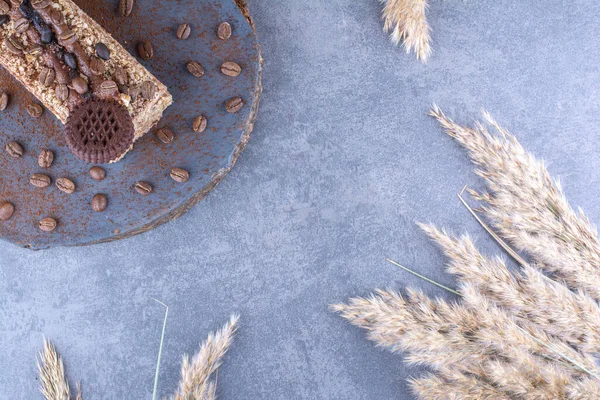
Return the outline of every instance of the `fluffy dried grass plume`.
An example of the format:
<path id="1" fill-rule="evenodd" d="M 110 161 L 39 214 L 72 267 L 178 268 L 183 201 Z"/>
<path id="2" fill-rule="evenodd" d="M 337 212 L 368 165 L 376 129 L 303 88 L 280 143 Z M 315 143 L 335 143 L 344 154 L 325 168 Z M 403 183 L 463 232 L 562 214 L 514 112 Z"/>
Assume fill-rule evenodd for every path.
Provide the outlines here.
<path id="1" fill-rule="evenodd" d="M 44 338 L 44 346 L 39 355 L 39 359 L 37 363 L 41 386 L 41 392 L 46 400 L 70 400 L 70 391 L 68 382 L 66 378 L 63 361 L 56 351 L 55 347 L 48 341 Z"/>
<path id="2" fill-rule="evenodd" d="M 427 22 L 425 13 L 428 7 L 426 0 L 381 0 L 384 5 L 382 16 L 384 20 L 384 31 L 389 32 L 392 42 L 397 45 L 402 42 L 408 54 L 413 50 L 420 61 L 426 63 L 431 54 L 430 39 L 430 28 Z"/>

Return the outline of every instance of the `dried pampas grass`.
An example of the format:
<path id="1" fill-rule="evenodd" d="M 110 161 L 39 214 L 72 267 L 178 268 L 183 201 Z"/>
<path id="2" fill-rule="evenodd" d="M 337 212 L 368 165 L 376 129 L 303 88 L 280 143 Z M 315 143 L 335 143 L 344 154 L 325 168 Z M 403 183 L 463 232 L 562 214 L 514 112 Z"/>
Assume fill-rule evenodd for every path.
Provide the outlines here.
<path id="1" fill-rule="evenodd" d="M 430 112 L 452 136 L 467 149 L 488 187 L 485 193 L 470 192 L 483 203 L 482 211 L 503 238 L 529 254 L 533 261 L 530 265 L 498 237 L 521 264 L 521 272 L 511 272 L 502 259 L 483 256 L 468 236 L 455 237 L 430 225 L 420 226 L 438 244 L 449 259 L 448 271 L 456 276 L 459 282 L 458 291 L 438 285 L 460 296 L 460 301 L 432 300 L 419 291 L 408 289 L 406 296 L 392 290 L 378 290 L 371 297 L 351 299 L 347 304 L 339 304 L 331 307 L 352 323 L 367 330 L 369 339 L 391 350 L 404 353 L 407 362 L 428 365 L 434 373 L 410 381 L 415 394 L 421 399 L 596 399 L 600 390 L 600 375 L 593 356 L 600 351 L 600 310 L 597 303 L 600 294 L 597 283 L 600 270 L 600 244 L 596 230 L 581 212 L 577 213 L 570 207 L 556 182 L 551 179 L 543 164 L 523 149 L 517 141 L 488 114 L 483 113 L 487 123 L 497 130 L 494 136 L 481 122 L 470 128 L 457 125 L 436 107 Z"/>
<path id="2" fill-rule="evenodd" d="M 430 39 L 430 29 L 425 14 L 428 5 L 426 0 L 381 0 L 384 5 L 382 16 L 384 20 L 384 31 L 390 33 L 390 38 L 393 43 L 397 45 L 402 42 L 408 54 L 414 50 L 418 60 L 426 63 L 431 54 Z"/>

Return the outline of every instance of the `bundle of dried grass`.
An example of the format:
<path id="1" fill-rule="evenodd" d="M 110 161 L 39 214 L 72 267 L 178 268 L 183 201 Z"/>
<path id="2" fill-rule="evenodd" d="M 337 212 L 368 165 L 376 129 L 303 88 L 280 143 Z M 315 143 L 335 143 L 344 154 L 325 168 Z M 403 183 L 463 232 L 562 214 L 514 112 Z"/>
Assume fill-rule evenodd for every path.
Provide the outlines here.
<path id="1" fill-rule="evenodd" d="M 407 362 L 428 365 L 435 372 L 425 377 L 411 380 L 412 389 L 421 399 L 597 399 L 600 392 L 600 375 L 593 356 L 600 351 L 600 319 L 598 279 L 600 272 L 600 243 L 596 230 L 581 212 L 575 213 L 568 204 L 557 183 L 551 179 L 543 164 L 527 153 L 513 137 L 485 112 L 485 120 L 498 131 L 494 136 L 481 122 L 472 128 L 459 126 L 435 107 L 430 113 L 467 149 L 490 191 L 483 193 L 471 192 L 483 204 L 482 211 L 499 233 L 512 244 L 532 257 L 531 265 L 517 255 L 523 271 L 511 272 L 500 258 L 487 258 L 479 252 L 469 237 L 454 237 L 429 225 L 421 225 L 427 234 L 438 243 L 450 261 L 448 269 L 459 281 L 459 301 L 450 303 L 439 299 L 433 300 L 412 289 L 404 296 L 392 290 L 378 290 L 372 297 L 351 299 L 348 304 L 333 305 L 333 309 L 353 324 L 367 329 L 369 338 L 381 346 L 405 353 Z"/>
<path id="2" fill-rule="evenodd" d="M 407 53 L 414 49 L 417 58 L 425 64 L 431 54 L 430 39 L 430 29 L 425 14 L 428 5 L 426 0 L 381 0 L 384 5 L 382 16 L 384 20 L 384 31 L 390 33 L 390 38 L 393 43 L 397 45 L 402 41 Z"/>
<path id="3" fill-rule="evenodd" d="M 188 355 L 184 356 L 182 365 L 181 378 L 178 388 L 175 394 L 169 397 L 170 400 L 214 400 L 216 396 L 217 381 L 211 379 L 221 365 L 223 358 L 230 346 L 237 328 L 239 316 L 233 315 L 230 319 L 220 330 L 209 334 L 208 338 L 201 344 L 200 349 L 190 362 Z M 52 344 L 44 339 L 44 348 L 40 355 L 38 366 L 41 384 L 41 392 L 46 400 L 71 400 L 69 386 L 62 360 Z M 75 400 L 83 400 L 79 383 Z"/>

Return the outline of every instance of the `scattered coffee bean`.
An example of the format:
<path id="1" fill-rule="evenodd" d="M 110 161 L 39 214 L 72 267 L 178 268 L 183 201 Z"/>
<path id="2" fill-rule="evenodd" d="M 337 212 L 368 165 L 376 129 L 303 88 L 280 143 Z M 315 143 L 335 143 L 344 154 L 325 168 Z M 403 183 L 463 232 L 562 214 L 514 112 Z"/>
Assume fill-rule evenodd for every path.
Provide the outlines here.
<path id="1" fill-rule="evenodd" d="M 135 100 L 141 93 L 141 91 L 142 85 L 134 85 L 132 86 L 128 86 L 128 93 L 131 97 L 131 98 Z"/>
<path id="2" fill-rule="evenodd" d="M 44 231 L 45 232 L 49 232 L 53 231 L 56 227 L 57 226 L 57 222 L 55 219 L 48 217 L 41 219 L 38 224 L 40 230 Z"/>
<path id="3" fill-rule="evenodd" d="M 10 52 L 16 55 L 19 55 L 23 53 L 24 49 L 23 45 L 19 42 L 15 35 L 12 35 L 5 38 L 4 43 Z"/>
<path id="4" fill-rule="evenodd" d="M 199 63 L 194 61 L 189 61 L 186 66 L 189 72 L 196 77 L 201 77 L 203 76 L 205 72 L 203 68 Z"/>
<path id="5" fill-rule="evenodd" d="M 120 0 L 119 5 L 119 12 L 122 16 L 126 17 L 130 15 L 132 11 L 134 3 L 134 0 Z"/>
<path id="6" fill-rule="evenodd" d="M 4 111 L 7 108 L 9 99 L 8 95 L 6 92 L 2 92 L 0 95 L 0 111 Z"/>
<path id="7" fill-rule="evenodd" d="M 153 47 L 150 41 L 144 40 L 140 42 L 139 42 L 137 46 L 138 55 L 143 59 L 146 60 L 152 59 L 154 55 L 153 48 Z"/>
<path id="8" fill-rule="evenodd" d="M 39 82 L 43 85 L 47 87 L 51 85 L 54 82 L 55 78 L 55 69 L 44 66 L 42 69 L 39 76 Z"/>
<path id="9" fill-rule="evenodd" d="M 203 115 L 201 115 L 194 118 L 192 126 L 194 131 L 197 132 L 202 132 L 206 129 L 207 123 L 207 118 Z"/>
<path id="10" fill-rule="evenodd" d="M 103 75 L 106 69 L 105 64 L 105 62 L 101 59 L 97 57 L 91 57 L 90 62 L 90 69 L 93 74 L 98 75 Z"/>
<path id="11" fill-rule="evenodd" d="M 39 188 L 44 188 L 50 185 L 51 183 L 51 179 L 48 175 L 36 173 L 31 176 L 29 182 L 30 180 L 30 184 Z"/>
<path id="12" fill-rule="evenodd" d="M 106 172 L 103 168 L 96 166 L 90 168 L 89 173 L 93 180 L 102 181 L 106 176 Z"/>
<path id="13" fill-rule="evenodd" d="M 68 29 L 64 31 L 58 36 L 58 37 L 61 42 L 61 44 L 68 45 L 75 43 L 77 41 L 77 37 L 74 31 Z"/>
<path id="14" fill-rule="evenodd" d="M 73 88 L 77 93 L 81 94 L 85 94 L 88 90 L 88 84 L 86 80 L 80 76 L 76 76 L 72 81 L 71 84 Z"/>
<path id="15" fill-rule="evenodd" d="M 144 82 L 143 82 L 140 89 L 142 97 L 149 100 L 150 99 L 154 98 L 156 91 L 156 87 L 153 81 L 146 81 Z"/>
<path id="16" fill-rule="evenodd" d="M 43 114 L 43 107 L 39 104 L 35 103 L 31 103 L 26 106 L 26 110 L 31 117 L 38 118 Z"/>
<path id="17" fill-rule="evenodd" d="M 9 16 L 7 15 L 0 15 L 0 26 L 7 22 L 9 20 Z"/>
<path id="18" fill-rule="evenodd" d="M 234 77 L 238 76 L 241 72 L 241 68 L 237 63 L 233 62 L 226 62 L 222 64 L 221 68 L 221 72 L 225 75 L 229 76 Z"/>
<path id="19" fill-rule="evenodd" d="M 128 76 L 126 72 L 123 67 L 119 66 L 118 65 L 115 69 L 114 76 L 114 80 L 120 85 L 126 85 L 128 82 Z"/>
<path id="20" fill-rule="evenodd" d="M 97 194 L 93 196 L 91 204 L 93 211 L 98 212 L 102 212 L 106 210 L 107 206 L 108 203 L 107 198 L 104 194 Z"/>
<path id="21" fill-rule="evenodd" d="M 227 22 L 224 22 L 219 25 L 218 30 L 218 34 L 219 38 L 223 40 L 227 40 L 231 37 L 232 31 L 231 25 Z"/>
<path id="22" fill-rule="evenodd" d="M 53 1 L 51 0 L 31 0 L 31 2 L 30 2 L 34 9 L 42 9 L 47 7 L 53 3 Z"/>
<path id="23" fill-rule="evenodd" d="M 99 93 L 103 95 L 113 95 L 117 93 L 118 92 L 118 88 L 117 83 L 111 80 L 108 80 L 101 83 L 98 88 Z"/>
<path id="24" fill-rule="evenodd" d="M 186 182 L 189 178 L 189 174 L 186 170 L 179 168 L 172 168 L 170 172 L 170 177 L 177 182 L 182 183 Z"/>
<path id="25" fill-rule="evenodd" d="M 174 139 L 174 135 L 172 131 L 170 129 L 166 128 L 160 128 L 156 133 L 157 138 L 162 142 L 162 143 L 167 144 L 171 143 Z"/>
<path id="26" fill-rule="evenodd" d="M 235 113 L 239 111 L 243 106 L 243 101 L 240 97 L 236 97 L 231 99 L 227 101 L 225 105 L 227 112 L 231 113 Z"/>
<path id="27" fill-rule="evenodd" d="M 57 9 L 53 9 L 50 13 L 51 20 L 52 20 L 54 24 L 59 25 L 63 25 L 65 22 L 64 14 L 59 10 Z"/>
<path id="28" fill-rule="evenodd" d="M 56 86 L 55 90 L 55 94 L 58 100 L 63 101 L 67 100 L 69 97 L 70 91 L 67 85 L 63 84 L 60 84 Z"/>
<path id="29" fill-rule="evenodd" d="M 15 208 L 13 204 L 9 202 L 3 201 L 5 202 L 0 202 L 0 221 L 6 221 L 10 219 L 14 213 Z"/>
<path id="30" fill-rule="evenodd" d="M 42 168 L 49 168 L 52 164 L 54 160 L 54 154 L 52 151 L 44 149 L 39 153 L 38 158 L 38 165 Z"/>
<path id="31" fill-rule="evenodd" d="M 107 46 L 103 43 L 99 42 L 101 43 L 96 44 L 95 48 L 96 54 L 99 57 L 104 60 L 109 60 L 110 58 L 110 51 Z"/>
<path id="32" fill-rule="evenodd" d="M 37 44 L 33 44 L 31 47 L 25 50 L 25 53 L 32 56 L 37 57 L 43 54 L 43 48 L 41 45 Z"/>
<path id="33" fill-rule="evenodd" d="M 134 186 L 136 192 L 144 196 L 145 196 L 149 194 L 153 191 L 153 187 L 148 183 L 143 181 L 138 181 Z"/>
<path id="34" fill-rule="evenodd" d="M 72 69 L 77 69 L 77 61 L 75 56 L 71 53 L 65 52 L 63 57 L 65 64 L 71 68 Z"/>
<path id="35" fill-rule="evenodd" d="M 58 178 L 55 183 L 58 189 L 68 194 L 72 194 L 75 190 L 75 186 L 74 182 L 67 178 Z"/>
<path id="36" fill-rule="evenodd" d="M 24 153 L 23 147 L 18 143 L 14 141 L 13 141 L 6 143 L 5 148 L 6 152 L 12 157 L 17 158 L 21 157 Z"/>
<path id="37" fill-rule="evenodd" d="M 3 14 L 8 14 L 10 10 L 10 6 L 4 0 L 0 0 L 0 13 Z"/>
<path id="38" fill-rule="evenodd" d="M 42 43 L 46 44 L 50 44 L 53 40 L 53 32 L 51 28 L 46 24 L 42 20 L 42 22 L 37 23 L 36 28 L 40 34 L 40 39 Z"/>
<path id="39" fill-rule="evenodd" d="M 24 33 L 28 29 L 30 25 L 30 21 L 28 19 L 24 18 L 19 18 L 21 19 L 17 19 L 14 23 L 14 28 L 16 32 L 20 33 Z"/>
<path id="40" fill-rule="evenodd" d="M 190 36 L 191 32 L 191 28 L 189 24 L 184 23 L 180 25 L 179 26 L 177 30 L 177 37 L 180 39 L 184 40 L 188 38 Z"/>

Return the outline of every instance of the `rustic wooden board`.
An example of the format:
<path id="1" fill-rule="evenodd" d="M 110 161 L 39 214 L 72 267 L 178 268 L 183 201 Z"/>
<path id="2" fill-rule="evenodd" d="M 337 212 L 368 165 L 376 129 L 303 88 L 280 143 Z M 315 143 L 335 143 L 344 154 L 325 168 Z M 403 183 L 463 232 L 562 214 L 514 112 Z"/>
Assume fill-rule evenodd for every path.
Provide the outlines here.
<path id="1" fill-rule="evenodd" d="M 15 213 L 11 219 L 0 223 L 0 238 L 31 249 L 41 249 L 57 246 L 86 245 L 120 239 L 144 232 L 182 215 L 210 192 L 231 169 L 250 137 L 261 94 L 261 51 L 244 0 L 190 0 L 174 1 L 146 0 L 138 2 L 129 18 L 119 17 L 114 0 L 74 0 L 78 5 L 99 23 L 133 54 L 138 40 L 150 39 L 155 47 L 155 59 L 140 62 L 168 87 L 175 102 L 169 107 L 158 127 L 168 126 L 175 134 L 175 140 L 169 144 L 159 143 L 152 130 L 137 142 L 133 150 L 121 162 L 101 166 L 107 171 L 107 178 L 99 182 L 91 179 L 87 171 L 91 166 L 72 155 L 64 141 L 62 125 L 47 109 L 38 121 L 28 116 L 25 107 L 34 97 L 5 71 L 0 71 L 0 88 L 9 93 L 11 100 L 8 108 L 0 114 L 0 199 L 14 203 Z M 53 182 L 60 177 L 68 177 L 76 183 L 77 189 L 72 195 L 61 192 L 53 185 L 42 190 L 29 184 L 29 176 L 39 172 L 52 176 Z M 37 165 L 37 156 L 42 149 L 51 149 L 55 154 L 55 161 L 51 168 L 43 170 Z M 238 78 L 227 77 L 220 72 L 220 65 L 226 61 L 236 61 L 243 69 Z M 92 212 L 90 204 L 92 197 L 98 193 L 106 194 L 109 204 L 107 210 L 101 213 Z M 13 159 L 2 148 L 11 139 L 21 143 L 25 150 L 24 157 Z M 237 114 L 226 113 L 224 101 L 239 95 L 246 103 Z M 171 167 L 182 167 L 191 173 L 187 183 L 177 183 L 169 177 Z M 131 185 L 140 180 L 150 182 L 154 188 L 153 194 L 144 197 L 134 191 Z M 188 73 L 185 66 L 191 59 L 200 62 L 206 71 L 200 80 Z M 39 231 L 38 222 L 43 217 L 53 217 L 59 222 L 57 228 L 49 233 Z M 233 36 L 226 42 L 217 37 L 217 28 L 222 21 L 228 21 L 233 29 Z M 208 116 L 208 127 L 202 134 L 192 131 L 192 119 L 201 114 Z M 192 26 L 192 35 L 186 40 L 177 40 L 175 33 L 177 26 L 184 21 Z"/>

